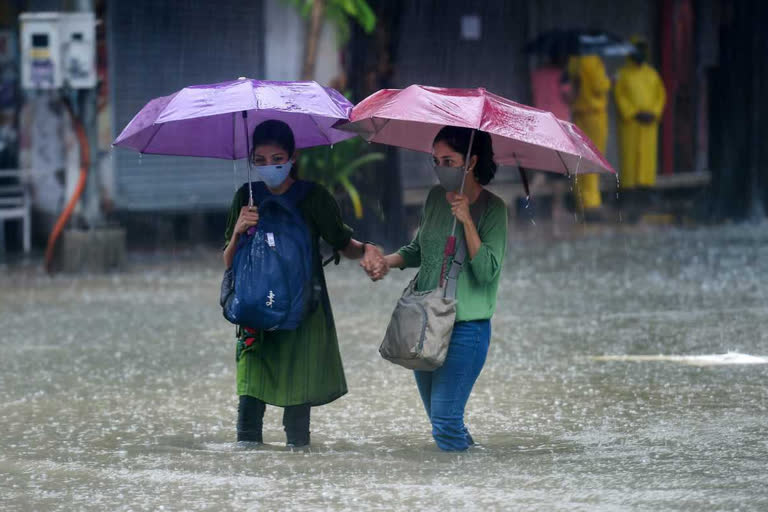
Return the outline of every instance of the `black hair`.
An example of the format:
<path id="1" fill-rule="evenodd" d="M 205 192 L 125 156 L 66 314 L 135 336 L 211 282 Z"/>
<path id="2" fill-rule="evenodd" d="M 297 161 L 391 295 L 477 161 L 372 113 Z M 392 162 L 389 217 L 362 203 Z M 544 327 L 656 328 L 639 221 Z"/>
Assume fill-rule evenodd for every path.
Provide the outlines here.
<path id="1" fill-rule="evenodd" d="M 494 158 L 491 137 L 487 132 L 476 130 L 473 142 L 470 156 L 477 156 L 477 162 L 474 168 L 474 174 L 478 182 L 482 185 L 487 185 L 494 177 L 497 169 L 497 165 L 493 159 Z M 465 158 L 469 147 L 472 129 L 452 126 L 445 126 L 438 133 L 433 141 L 433 145 L 438 142 L 443 142 L 459 153 Z"/>
<path id="2" fill-rule="evenodd" d="M 289 158 L 293 157 L 295 152 L 295 140 L 294 135 L 289 125 L 282 121 L 276 120 L 268 120 L 261 123 L 255 127 L 252 137 L 252 143 L 249 157 L 252 161 L 256 147 L 266 144 L 272 144 L 280 147 L 288 153 Z M 298 179 L 298 171 L 297 166 L 294 162 L 290 174 L 292 178 Z"/>

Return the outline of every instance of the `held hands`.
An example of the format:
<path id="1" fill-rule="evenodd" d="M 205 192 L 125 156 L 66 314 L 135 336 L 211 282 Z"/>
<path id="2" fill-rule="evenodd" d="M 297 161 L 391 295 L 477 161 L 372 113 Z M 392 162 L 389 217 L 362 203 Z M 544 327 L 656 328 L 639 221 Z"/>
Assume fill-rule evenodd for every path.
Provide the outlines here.
<path id="1" fill-rule="evenodd" d="M 259 216 L 258 209 L 255 207 L 242 206 L 240 213 L 234 229 L 234 234 L 241 235 L 244 233 L 250 228 L 257 225 L 259 221 Z"/>
<path id="2" fill-rule="evenodd" d="M 360 264 L 372 281 L 377 281 L 385 277 L 389 270 L 389 266 L 383 254 L 379 248 L 370 244 L 364 244 L 364 255 Z"/>
<path id="3" fill-rule="evenodd" d="M 466 196 L 458 194 L 454 192 L 447 192 L 446 197 L 447 201 L 451 204 L 452 214 L 456 217 L 458 221 L 465 225 L 472 222 L 469 206 L 470 205 L 469 200 Z"/>

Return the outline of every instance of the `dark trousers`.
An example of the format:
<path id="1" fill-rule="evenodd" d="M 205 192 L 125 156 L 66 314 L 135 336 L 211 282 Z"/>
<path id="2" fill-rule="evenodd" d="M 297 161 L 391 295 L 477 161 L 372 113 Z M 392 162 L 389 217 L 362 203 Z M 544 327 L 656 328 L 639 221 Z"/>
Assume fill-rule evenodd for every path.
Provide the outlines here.
<path id="1" fill-rule="evenodd" d="M 266 405 L 262 400 L 242 394 L 239 398 L 237 429 L 237 441 L 263 442 L 262 433 L 264 416 Z M 300 446 L 308 445 L 310 441 L 310 405 L 285 406 L 283 416 L 283 424 L 286 435 L 287 445 Z"/>

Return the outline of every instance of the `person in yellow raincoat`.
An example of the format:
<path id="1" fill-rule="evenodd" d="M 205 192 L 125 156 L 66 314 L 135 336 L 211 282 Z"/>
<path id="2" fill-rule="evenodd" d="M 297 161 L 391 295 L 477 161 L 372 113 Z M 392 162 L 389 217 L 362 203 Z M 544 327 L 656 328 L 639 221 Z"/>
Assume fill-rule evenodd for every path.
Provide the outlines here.
<path id="1" fill-rule="evenodd" d="M 619 116 L 620 172 L 620 184 L 623 189 L 649 188 L 656 184 L 658 128 L 661 115 L 665 106 L 666 96 L 664 85 L 657 71 L 647 64 L 647 43 L 637 38 L 633 38 L 637 50 L 630 57 L 625 65 L 620 69 L 615 89 L 615 98 Z"/>
<path id="2" fill-rule="evenodd" d="M 575 95 L 571 105 L 573 122 L 580 127 L 602 153 L 606 151 L 608 128 L 607 105 L 611 82 L 606 73 L 605 67 L 600 57 L 596 55 L 572 56 L 569 62 L 569 74 L 575 85 Z M 601 199 L 599 185 L 599 176 L 595 174 L 580 174 L 576 176 L 577 200 L 577 207 L 584 210 L 585 216 L 601 207 Z"/>

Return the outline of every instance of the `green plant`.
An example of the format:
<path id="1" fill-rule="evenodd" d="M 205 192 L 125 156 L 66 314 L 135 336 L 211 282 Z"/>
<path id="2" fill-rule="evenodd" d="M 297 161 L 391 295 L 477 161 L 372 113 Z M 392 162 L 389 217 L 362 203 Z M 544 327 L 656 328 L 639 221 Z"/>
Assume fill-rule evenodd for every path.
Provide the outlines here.
<path id="1" fill-rule="evenodd" d="M 307 28 L 302 61 L 301 80 L 310 80 L 314 77 L 317 54 L 323 22 L 326 18 L 336 26 L 337 39 L 338 45 L 343 46 L 348 41 L 351 33 L 350 26 L 351 22 L 355 22 L 362 26 L 366 33 L 372 32 L 376 24 L 376 15 L 365 0 L 282 0 L 289 5 L 293 6 L 307 22 Z"/>
<path id="2" fill-rule="evenodd" d="M 302 177 L 320 183 L 332 191 L 342 189 L 349 197 L 352 203 L 356 218 L 361 219 L 363 215 L 362 201 L 359 192 L 350 179 L 353 174 L 364 169 L 368 165 L 385 159 L 385 155 L 380 152 L 365 152 L 365 143 L 359 137 L 338 143 L 331 147 L 316 147 L 303 150 L 299 156 L 299 161 Z"/>
<path id="3" fill-rule="evenodd" d="M 333 23 L 336 29 L 338 37 L 338 42 L 341 46 L 348 41 L 350 36 L 350 20 L 360 25 L 366 33 L 371 33 L 375 27 L 376 23 L 376 16 L 366 0 L 323 0 L 323 4 L 324 16 Z M 283 0 L 287 3 L 297 9 L 301 16 L 307 20 L 311 17 L 313 6 L 317 0 Z"/>

